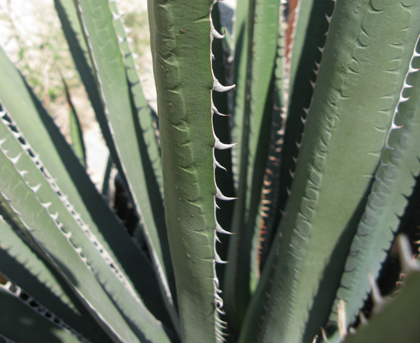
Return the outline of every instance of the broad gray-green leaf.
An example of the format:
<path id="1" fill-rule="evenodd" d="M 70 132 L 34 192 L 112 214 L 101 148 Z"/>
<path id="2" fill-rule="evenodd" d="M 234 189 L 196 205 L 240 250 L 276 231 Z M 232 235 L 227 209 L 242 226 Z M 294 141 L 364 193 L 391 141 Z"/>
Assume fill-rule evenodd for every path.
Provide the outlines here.
<path id="1" fill-rule="evenodd" d="M 420 153 L 419 149 L 420 115 L 420 73 L 416 71 L 420 64 L 419 54 L 414 50 L 413 59 L 405 67 L 407 74 L 404 84 L 400 91 L 401 97 L 395 109 L 392 127 L 388 134 L 386 145 L 382 153 L 381 159 L 363 217 L 358 226 L 356 237 L 352 243 L 345 267 L 345 272 L 341 278 L 340 287 L 337 293 L 337 298 L 346 301 L 347 318 L 350 323 L 355 320 L 367 297 L 370 289 L 366 274 L 369 270 L 375 278 L 377 278 L 384 262 L 405 209 L 415 184 L 415 178 L 420 174 Z M 329 319 L 333 322 L 337 320 L 336 316 L 333 312 Z M 337 306 L 335 302 L 332 309 L 334 313 Z"/>
<path id="2" fill-rule="evenodd" d="M 229 148 L 214 136 L 212 125 L 212 116 L 218 114 L 212 103 L 212 89 L 227 90 L 213 78 L 211 60 L 211 45 L 213 38 L 219 36 L 215 31 L 210 17 L 213 4 L 211 0 L 191 2 L 187 1 L 149 0 L 149 20 L 154 68 L 158 98 L 159 123 L 161 139 L 166 219 L 171 250 L 174 266 L 183 342 L 219 342 L 223 340 L 220 326 L 224 327 L 218 313 L 221 312 L 222 301 L 218 293 L 218 281 L 215 272 L 215 263 L 219 260 L 215 249 L 217 224 L 215 220 L 215 196 L 224 198 L 217 190 L 214 177 L 214 169 L 217 165 L 214 159 L 214 148 Z"/>
<path id="3" fill-rule="evenodd" d="M 253 306 L 259 301 L 268 305 L 260 331 L 260 342 L 279 340 L 283 342 L 311 341 L 321 326 L 325 325 L 339 284 L 348 250 L 364 208 L 374 173 L 380 161 L 380 153 L 385 142 L 416 41 L 418 29 L 415 24 L 420 20 L 420 4 L 407 1 L 373 1 L 369 3 L 357 0 L 336 3 L 307 120 L 291 193 L 280 229 L 282 236 L 272 250 L 272 256 L 277 257 L 273 281 L 269 282 L 272 267 L 268 265 L 263 274 L 263 279 Z M 246 326 L 240 341 L 249 342 L 256 338 Z M 264 293 L 269 290 L 269 302 Z"/>

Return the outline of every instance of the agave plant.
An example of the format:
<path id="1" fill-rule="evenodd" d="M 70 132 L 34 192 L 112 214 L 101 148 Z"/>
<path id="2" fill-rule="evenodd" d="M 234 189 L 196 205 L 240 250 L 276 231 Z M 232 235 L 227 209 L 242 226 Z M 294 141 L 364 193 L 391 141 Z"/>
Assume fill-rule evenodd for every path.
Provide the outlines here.
<path id="1" fill-rule="evenodd" d="M 145 100 L 121 13 L 113 0 L 54 0 L 55 6 L 74 60 L 98 120 L 127 197 L 139 219 L 129 231 L 86 175 L 83 142 L 75 110 L 72 105 L 72 143 L 70 147 L 17 69 L 0 50 L 0 201 L 1 205 L 0 238 L 0 338 L 5 342 L 292 342 L 418 342 L 420 334 L 416 320 L 419 314 L 419 268 L 412 255 L 409 238 L 400 237 L 397 249 L 392 248 L 396 232 L 406 233 L 415 242 L 420 190 L 415 181 L 420 172 L 420 76 L 419 69 L 420 3 L 413 0 L 304 0 L 285 2 L 278 0 L 238 0 L 233 34 L 220 26 L 217 0 L 148 0 L 151 47 L 158 102 L 158 115 L 150 108 Z M 381 297 L 403 283 L 402 289 L 391 302 Z M 404 274 L 400 274 L 393 251 L 398 249 Z"/>

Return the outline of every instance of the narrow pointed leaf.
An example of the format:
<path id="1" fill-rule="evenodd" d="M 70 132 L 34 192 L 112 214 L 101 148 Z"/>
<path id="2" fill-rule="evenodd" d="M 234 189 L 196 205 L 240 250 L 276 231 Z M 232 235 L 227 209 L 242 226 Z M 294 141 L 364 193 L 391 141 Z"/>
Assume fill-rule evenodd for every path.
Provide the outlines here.
<path id="1" fill-rule="evenodd" d="M 86 168 L 86 151 L 83 137 L 82 126 L 75 108 L 71 99 L 70 93 L 66 82 L 62 76 L 62 81 L 64 86 L 66 97 L 69 109 L 69 116 L 71 145 L 73 150 L 75 154 L 78 158 L 81 164 Z"/>
<path id="2" fill-rule="evenodd" d="M 145 143 L 140 136 L 141 130 L 138 122 L 137 113 L 133 113 L 130 86 L 127 77 L 123 56 L 114 24 L 114 19 L 119 20 L 118 15 L 113 13 L 107 1 L 95 0 L 96 1 L 79 0 L 79 13 L 92 58 L 94 62 L 96 75 L 106 115 L 109 120 L 108 124 L 113 136 L 116 147 L 128 185 L 130 193 L 133 197 L 136 208 L 144 223 L 146 238 L 152 258 L 162 285 L 162 291 L 167 300 L 168 306 L 173 306 L 171 291 L 169 287 L 168 279 L 172 277 L 171 271 L 172 269 L 167 242 L 162 203 L 157 194 L 153 192 L 156 179 L 147 179 L 148 174 L 148 165 L 150 161 L 144 153 Z"/>
<path id="3" fill-rule="evenodd" d="M 241 145 L 239 153 L 240 157 L 238 190 L 236 195 L 238 199 L 235 204 L 232 226 L 233 234 L 229 247 L 228 261 L 233 261 L 226 267 L 226 286 L 224 291 L 226 295 L 226 308 L 227 316 L 233 324 L 233 331 L 238 333 L 240 325 L 245 315 L 246 308 L 250 297 L 250 253 L 256 217 L 258 213 L 265 168 L 260 167 L 266 163 L 271 120 L 273 88 L 272 82 L 277 49 L 277 44 L 280 0 L 266 0 L 264 1 L 251 1 L 248 17 L 248 35 L 247 68 L 244 104 Z"/>

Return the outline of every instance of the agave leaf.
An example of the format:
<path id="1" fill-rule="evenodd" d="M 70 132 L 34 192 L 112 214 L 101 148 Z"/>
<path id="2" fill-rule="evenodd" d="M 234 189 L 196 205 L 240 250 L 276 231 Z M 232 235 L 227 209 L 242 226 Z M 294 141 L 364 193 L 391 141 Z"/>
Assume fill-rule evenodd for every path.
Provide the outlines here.
<path id="1" fill-rule="evenodd" d="M 367 323 L 363 323 L 355 330 L 350 333 L 344 332 L 342 341 L 346 343 L 366 343 L 375 342 L 392 343 L 396 342 L 413 343 L 417 342 L 420 334 L 420 330 L 417 319 L 420 314 L 420 295 L 418 291 L 420 286 L 420 269 L 417 261 L 412 259 L 412 253 L 409 244 L 408 239 L 400 236 L 397 239 L 400 252 L 400 261 L 403 267 L 404 278 L 403 287 L 394 298 L 390 300 L 382 297 L 373 281 L 372 288 L 372 292 L 376 293 L 374 297 L 375 301 L 372 314 Z M 374 280 L 372 275 L 371 280 Z"/>
<path id="2" fill-rule="evenodd" d="M 221 342 L 223 338 L 220 327 L 224 327 L 219 316 L 223 302 L 218 294 L 218 281 L 215 271 L 215 263 L 219 260 L 215 249 L 217 224 L 216 219 L 215 196 L 224 198 L 216 189 L 214 171 L 217 165 L 214 159 L 214 148 L 228 148 L 214 134 L 212 116 L 217 115 L 212 103 L 212 89 L 227 90 L 233 87 L 224 87 L 212 76 L 211 44 L 214 37 L 220 37 L 213 29 L 211 18 L 211 9 L 214 4 L 211 0 L 195 2 L 158 0 L 154 1 L 150 0 L 148 5 L 154 68 L 158 98 L 159 125 L 161 134 L 162 162 L 164 181 L 166 219 L 171 250 L 174 266 L 182 331 L 182 340 L 186 342 L 196 342 L 198 336 L 202 342 Z"/>
<path id="3" fill-rule="evenodd" d="M 101 192 L 103 196 L 108 197 L 109 189 L 109 184 L 112 180 L 111 179 L 111 175 L 113 163 L 111 157 L 112 156 L 108 156 L 107 164 L 105 170 L 103 179 L 102 188 Z"/>
<path id="4" fill-rule="evenodd" d="M 230 84 L 230 80 L 228 74 L 231 70 L 231 66 L 227 60 L 226 52 L 223 51 L 223 44 L 228 34 L 226 30 L 220 26 L 220 14 L 219 7 L 221 3 L 213 7 L 212 17 L 215 29 L 225 35 L 225 39 L 217 39 L 213 41 L 213 54 L 215 57 L 213 61 L 213 68 L 214 76 L 218 79 L 221 84 Z M 227 92 L 213 92 L 213 101 L 215 106 L 219 112 L 226 115 L 217 115 L 213 117 L 213 121 L 214 131 L 217 137 L 223 142 L 229 144 L 231 143 L 230 124 L 231 117 L 227 115 L 229 112 L 228 103 L 234 92 L 234 90 Z M 232 149 L 214 150 L 215 158 L 223 168 L 216 168 L 215 173 L 216 183 L 221 192 L 226 195 L 233 196 L 235 192 L 233 184 L 232 161 Z M 230 201 L 216 201 L 219 208 L 217 212 L 217 219 L 219 223 L 225 230 L 230 231 L 234 202 Z M 228 246 L 230 235 L 220 235 L 220 241 L 217 245 L 218 254 L 222 260 L 227 260 Z M 217 273 L 219 277 L 220 287 L 223 290 L 224 278 L 224 273 L 226 264 L 217 264 Z"/>
<path id="5" fill-rule="evenodd" d="M 47 182 L 46 186 L 40 188 L 40 192 L 53 192 L 44 202 L 51 202 L 54 206 L 65 206 L 64 211 L 60 212 L 60 219 L 72 215 L 73 225 L 69 219 L 69 229 L 74 227 L 79 231 L 81 226 L 86 233 L 79 237 L 97 258 L 97 263 L 109 265 L 100 270 L 113 280 L 109 285 L 108 291 L 113 295 L 117 295 L 111 284 L 120 288 L 121 284 L 109 266 L 115 266 L 114 270 L 119 270 L 126 281 L 128 288 L 135 288 L 152 294 L 158 289 L 146 258 L 127 234 L 121 224 L 97 192 L 95 187 L 50 118 L 37 104 L 31 97 L 16 70 L 12 67 L 7 68 L 9 61 L 2 55 L 3 59 L 1 67 L 8 71 L 3 74 L 16 88 L 21 90 L 19 97 L 7 87 L 1 88 L 0 99 L 4 97 L 7 108 L 17 124 L 16 128 L 18 134 L 16 139 L 20 139 L 20 132 L 29 133 L 19 142 L 25 146 L 22 156 L 22 161 L 28 158 L 27 154 L 33 157 L 32 166 L 28 163 L 28 168 L 39 169 L 44 175 L 30 186 L 34 187 L 43 182 Z M 140 301 L 132 302 L 132 295 L 128 296 L 128 289 L 124 287 L 127 306 L 125 311 L 130 311 L 134 322 L 138 321 L 135 307 L 142 306 Z M 156 297 L 159 301 L 147 299 L 151 305 L 160 308 L 160 298 Z M 98 226 L 112 246 L 112 251 L 99 232 Z M 34 131 L 35 126 L 38 134 L 43 133 L 43 141 L 37 140 Z M 25 177 L 35 177 L 36 173 L 29 174 Z M 131 262 L 138 261 L 138 265 Z M 98 253 L 104 256 L 99 258 Z"/>
<path id="6" fill-rule="evenodd" d="M 158 190 L 163 198 L 163 185 L 161 163 L 160 149 L 155 136 L 151 111 L 144 96 L 136 67 L 135 55 L 131 52 L 129 44 L 130 39 L 127 35 L 127 31 L 117 7 L 116 2 L 109 1 L 109 5 L 114 17 L 114 24 L 116 32 L 124 58 L 123 59 L 126 69 L 127 79 L 130 87 L 133 112 L 136 113 L 141 127 L 142 132 L 139 136 L 144 142 L 145 148 L 143 154 L 148 154 L 153 174 L 148 176 L 148 180 L 156 179 Z"/>
<path id="7" fill-rule="evenodd" d="M 420 172 L 420 153 L 418 147 L 418 140 L 420 129 L 420 75 L 415 68 L 420 67 L 420 58 L 414 58 L 420 55 L 414 50 L 413 57 L 406 69 L 408 75 L 400 92 L 401 98 L 395 109 L 393 124 L 387 138 L 386 146 L 382 152 L 381 163 L 376 173 L 375 178 L 363 217 L 358 226 L 356 237 L 352 243 L 345 267 L 345 271 L 340 283 L 340 288 L 337 293 L 337 298 L 343 300 L 347 303 L 346 314 L 349 321 L 353 322 L 367 297 L 370 287 L 365 273 L 369 270 L 376 279 L 389 250 L 403 213 L 415 184 L 415 178 Z M 330 317 L 330 321 L 334 322 L 338 319 L 333 312 Z M 334 304 L 333 309 L 338 305 Z"/>
<path id="8" fill-rule="evenodd" d="M 15 214 L 19 216 L 21 222 L 33 237 L 35 241 L 40 242 L 39 247 L 49 259 L 53 266 L 73 288 L 77 295 L 82 298 L 94 316 L 103 326 L 109 335 L 119 342 L 128 339 L 138 341 L 135 336 L 98 282 L 86 263 L 81 251 L 72 245 L 69 240 L 71 236 L 59 225 L 50 214 L 46 208 L 48 204 L 42 204 L 20 175 L 14 164 L 16 160 L 10 158 L 2 148 L 0 156 L 2 177 L 0 183 L 1 195 L 8 200 Z"/>
<path id="9" fill-rule="evenodd" d="M 173 271 L 168 249 L 168 244 L 164 218 L 161 214 L 164 212 L 162 200 L 163 198 L 163 188 L 161 156 L 159 141 L 154 124 L 152 112 L 143 94 L 140 80 L 137 71 L 134 54 L 130 50 L 126 27 L 124 25 L 122 17 L 118 9 L 115 1 L 109 1 L 109 5 L 113 18 L 113 22 L 121 51 L 123 55 L 123 60 L 125 67 L 127 82 L 129 86 L 130 94 L 130 101 L 132 112 L 136 114 L 133 118 L 136 133 L 141 156 L 145 180 L 143 182 L 147 187 L 150 202 L 159 236 L 159 241 L 163 248 L 163 258 L 164 260 L 168 286 L 165 281 L 162 286 L 169 287 L 170 294 L 167 289 L 164 294 L 167 308 L 171 316 L 172 321 L 177 329 L 179 320 L 175 308 L 173 304 L 176 303 L 176 297 Z M 150 241 L 148 230 L 147 218 L 142 220 L 142 230 L 135 235 L 136 240 L 141 233 L 146 235 L 146 241 L 149 246 L 154 243 Z M 140 201 L 144 196 L 144 192 L 137 191 L 136 196 Z M 152 232 L 156 230 L 152 226 Z M 157 268 L 158 273 L 162 272 Z"/>
<path id="10" fill-rule="evenodd" d="M 61 74 L 62 82 L 64 86 L 67 101 L 69 109 L 69 121 L 70 131 L 71 145 L 74 152 L 77 157 L 82 165 L 86 168 L 86 151 L 84 143 L 83 136 L 82 127 L 78 115 L 71 99 L 70 93 L 67 84 Z"/>
<path id="11" fill-rule="evenodd" d="M 123 170 L 113 141 L 111 132 L 109 128 L 100 96 L 97 83 L 93 74 L 92 65 L 83 31 L 78 18 L 76 7 L 74 0 L 54 0 L 54 4 L 66 39 L 74 62 L 86 91 L 99 124 L 104 138 L 110 151 L 110 153 L 119 171 L 123 174 Z M 126 182 L 125 177 L 123 182 Z"/>
<path id="12" fill-rule="evenodd" d="M 284 92 L 286 88 L 284 84 L 284 37 L 282 33 L 284 28 L 279 27 L 275 70 L 274 75 L 273 106 L 271 120 L 270 139 L 269 143 L 268 156 L 265 169 L 260 203 L 258 207 L 259 212 L 256 217 L 253 238 L 250 262 L 251 267 L 250 280 L 251 293 L 254 292 L 258 282 L 262 268 L 264 264 L 278 225 L 280 217 L 280 213 L 278 203 L 278 198 L 280 179 L 281 156 L 283 151 L 284 135 L 287 116 L 287 110 L 285 107 L 285 96 Z M 283 23 L 285 17 L 281 16 L 281 22 Z"/>
<path id="13" fill-rule="evenodd" d="M 24 239 L 19 235 L 4 221 L 0 217 L 0 269 L 1 273 L 11 279 L 24 289 L 29 290 L 32 296 L 54 313 L 59 315 L 62 320 L 84 336 L 94 341 L 98 340 L 102 342 L 110 342 L 110 340 L 100 328 L 70 289 L 54 270 L 50 269 L 40 257 L 26 244 Z"/>
<path id="14" fill-rule="evenodd" d="M 273 280 L 269 282 L 272 265 L 265 268 L 254 306 L 258 301 L 268 305 L 260 332 L 261 342 L 277 340 L 288 341 L 311 341 L 321 325 L 325 325 L 334 298 L 351 240 L 354 235 L 366 201 L 365 194 L 369 191 L 372 178 L 380 159 L 380 152 L 385 143 L 399 95 L 417 37 L 417 27 L 410 23 L 417 23 L 420 8 L 419 4 L 391 1 L 366 3 L 358 1 L 347 1 L 336 3 L 324 51 L 299 155 L 293 185 L 286 209 L 286 217 L 279 226 L 283 236 L 277 238 L 278 244 L 273 246 L 271 256 L 277 257 Z M 241 339 L 248 341 L 256 337 L 246 326 Z M 271 288 L 269 304 L 264 292 Z M 395 72 L 389 73 L 391 67 Z"/>
<path id="15" fill-rule="evenodd" d="M 247 54 L 247 68 L 244 111 L 243 117 L 241 145 L 240 150 L 239 179 L 238 188 L 232 224 L 232 231 L 235 235 L 230 239 L 228 259 L 231 263 L 227 266 L 225 275 L 226 281 L 225 293 L 226 311 L 234 331 L 238 332 L 245 313 L 250 296 L 250 253 L 256 217 L 258 213 L 264 173 L 265 168 L 260 167 L 266 163 L 271 119 L 273 86 L 272 80 L 276 56 L 280 0 L 267 0 L 255 2 L 251 0 L 248 20 L 249 24 L 247 35 L 249 42 Z"/>
<path id="16" fill-rule="evenodd" d="M 78 9 L 90 50 L 91 56 L 94 62 L 97 80 L 108 121 L 109 128 L 112 132 L 117 151 L 128 183 L 129 190 L 133 198 L 137 211 L 143 220 L 147 243 L 162 286 L 162 291 L 169 308 L 173 307 L 173 301 L 168 281 L 172 276 L 172 268 L 167 241 L 162 202 L 153 186 L 157 180 L 148 178 L 150 162 L 144 152 L 146 142 L 142 140 L 137 114 L 132 112 L 133 101 L 122 53 L 119 40 L 125 40 L 117 35 L 115 27 L 118 23 L 120 16 L 112 12 L 108 3 L 100 0 L 92 1 L 80 0 Z"/>
<path id="17" fill-rule="evenodd" d="M 152 125 L 154 130 L 155 138 L 159 148 L 159 152 L 161 155 L 160 146 L 160 142 L 159 123 L 159 119 L 157 114 L 155 110 L 154 110 L 152 106 L 148 105 L 149 110 L 152 118 Z"/>
<path id="18" fill-rule="evenodd" d="M 17 342 L 47 342 L 78 343 L 83 342 L 87 343 L 90 342 L 74 332 L 73 333 L 68 330 L 63 322 L 46 309 L 30 298 L 26 298 L 19 287 L 16 286 L 9 281 L 4 285 L 0 283 L 0 300 L 2 305 L 2 309 L 0 315 L 0 332 L 11 340 Z"/>
<path id="19" fill-rule="evenodd" d="M 125 315 L 149 337 L 148 329 L 154 326 L 154 330 L 163 331 L 162 327 L 148 312 L 130 282 L 106 250 L 100 244 L 96 238 L 80 218 L 73 214 L 68 209 L 69 204 L 63 201 L 57 195 L 57 191 L 50 186 L 49 179 L 38 170 L 43 168 L 42 163 L 39 159 L 32 159 L 21 147 L 20 142 L 25 142 L 24 146 L 29 150 L 31 155 L 36 156 L 36 152 L 30 149 L 23 136 L 19 133 L 19 142 L 13 138 L 12 134 L 2 122 L 0 129 L 0 136 L 4 138 L 1 147 L 3 154 L 2 158 L 5 168 L 11 163 L 15 167 L 17 180 L 11 178 L 10 170 L 2 174 L 2 190 L 6 199 L 19 199 L 18 196 L 29 196 L 33 197 L 32 201 L 35 207 L 31 208 L 32 212 L 18 215 L 22 224 L 27 228 L 28 224 L 23 218 L 27 216 L 35 216 L 30 220 L 37 221 L 35 213 L 43 209 L 50 218 L 51 224 L 41 222 L 29 225 L 31 229 L 44 224 L 43 230 L 32 235 L 44 254 L 51 255 L 50 249 L 55 252 L 55 257 L 61 247 L 65 256 L 65 248 L 58 245 L 59 240 L 54 243 L 52 234 L 45 230 L 56 230 L 59 235 L 63 236 L 65 242 L 69 245 L 68 249 L 74 249 L 73 259 L 79 257 L 82 264 L 93 277 L 90 282 L 97 279 L 102 285 Z M 57 266 L 68 279 L 71 272 L 78 275 L 80 266 L 76 262 L 73 270 L 71 260 L 66 260 Z M 11 180 L 17 184 L 26 185 L 26 190 L 17 190 L 11 189 Z M 9 205 L 15 213 L 22 213 L 15 208 L 12 200 Z M 75 286 L 75 280 L 71 283 Z M 7 164 L 6 159 L 10 160 Z"/>
<path id="20" fill-rule="evenodd" d="M 239 177 L 239 171 L 241 163 L 241 154 L 240 156 L 244 118 L 245 92 L 246 78 L 247 80 L 249 34 L 251 22 L 248 20 L 249 2 L 248 0 L 239 0 L 237 4 L 235 16 L 234 39 L 234 47 L 233 54 L 234 58 L 233 75 L 234 83 L 236 86 L 234 96 L 231 141 L 237 143 L 236 147 L 232 151 L 232 158 L 234 182 L 234 186 L 235 190 L 238 190 Z"/>
<path id="21" fill-rule="evenodd" d="M 287 119 L 285 136 L 280 177 L 281 181 L 279 193 L 279 207 L 283 212 L 290 191 L 299 150 L 298 146 L 301 142 L 302 135 L 313 93 L 312 83 L 316 82 L 318 70 L 322 55 L 321 51 L 325 44 L 326 36 L 329 26 L 328 18 L 332 13 L 334 2 L 330 0 L 301 0 L 296 2 L 295 15 L 289 14 L 287 32 L 287 40 L 288 46 L 286 51 L 287 55 L 285 63 L 285 102 L 284 106 L 287 113 Z"/>

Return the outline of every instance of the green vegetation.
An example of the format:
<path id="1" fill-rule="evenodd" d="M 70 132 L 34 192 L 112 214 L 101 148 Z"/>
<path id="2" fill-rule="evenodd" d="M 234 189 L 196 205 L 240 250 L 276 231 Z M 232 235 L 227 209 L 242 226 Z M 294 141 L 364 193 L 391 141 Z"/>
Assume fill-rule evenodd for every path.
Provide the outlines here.
<path id="1" fill-rule="evenodd" d="M 54 0 L 54 4 L 74 63 L 111 155 L 102 189 L 108 190 L 111 164 L 118 170 L 114 207 L 98 192 L 86 172 L 86 160 L 81 121 L 83 114 L 71 100 L 72 87 L 64 72 L 58 88 L 41 85 L 51 101 L 60 97 L 64 89 L 70 115 L 71 145 L 67 143 L 44 106 L 48 104 L 24 70 L 20 72 L 0 49 L 0 267 L 0 340 L 7 342 L 237 342 L 241 343 L 260 342 L 419 342 L 420 330 L 415 320 L 419 313 L 419 267 L 413 255 L 419 222 L 420 186 L 417 181 L 420 171 L 420 72 L 420 4 L 412 0 L 306 0 L 283 2 L 276 0 L 239 0 L 233 33 L 228 32 L 220 25 L 218 4 L 211 0 L 148 0 L 148 19 L 159 114 L 146 103 L 132 50 L 143 53 L 140 35 L 130 43 L 126 22 L 137 31 L 141 26 L 133 15 L 122 16 L 114 0 Z M 394 300 L 385 300 L 381 294 L 391 294 L 398 285 Z"/>

